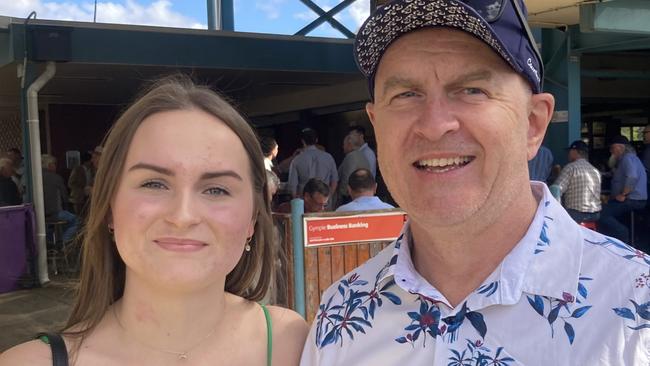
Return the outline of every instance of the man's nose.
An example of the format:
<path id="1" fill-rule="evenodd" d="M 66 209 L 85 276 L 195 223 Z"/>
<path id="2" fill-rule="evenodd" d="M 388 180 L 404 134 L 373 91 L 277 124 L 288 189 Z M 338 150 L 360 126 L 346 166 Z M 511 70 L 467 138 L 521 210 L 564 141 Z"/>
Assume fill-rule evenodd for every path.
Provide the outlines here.
<path id="1" fill-rule="evenodd" d="M 439 96 L 428 99 L 421 110 L 414 128 L 414 132 L 418 135 L 430 141 L 437 141 L 447 134 L 458 130 L 460 125 L 455 112 L 452 108 L 450 101 L 444 96 Z"/>

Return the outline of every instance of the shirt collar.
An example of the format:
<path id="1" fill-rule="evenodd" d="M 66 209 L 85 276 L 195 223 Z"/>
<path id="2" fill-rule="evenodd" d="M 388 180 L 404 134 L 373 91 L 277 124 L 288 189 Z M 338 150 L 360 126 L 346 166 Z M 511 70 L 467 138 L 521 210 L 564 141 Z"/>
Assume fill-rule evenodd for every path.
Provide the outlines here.
<path id="1" fill-rule="evenodd" d="M 354 202 L 360 203 L 363 202 L 370 202 L 378 200 L 378 197 L 374 196 L 361 196 L 354 199 Z"/>
<path id="2" fill-rule="evenodd" d="M 576 301 L 582 256 L 582 237 L 580 228 L 552 196 L 545 184 L 538 182 L 531 182 L 531 187 L 538 202 L 538 207 L 534 218 L 527 232 L 484 283 L 468 299 L 470 308 L 477 309 L 493 304 L 516 304 L 524 293 L 550 297 L 569 302 Z M 439 291 L 429 284 L 416 270 L 411 258 L 409 244 L 413 241 L 408 220 L 394 244 L 393 254 L 390 260 L 378 275 L 378 286 L 393 278 L 397 285 L 407 292 L 420 294 L 435 300 L 447 302 Z"/>

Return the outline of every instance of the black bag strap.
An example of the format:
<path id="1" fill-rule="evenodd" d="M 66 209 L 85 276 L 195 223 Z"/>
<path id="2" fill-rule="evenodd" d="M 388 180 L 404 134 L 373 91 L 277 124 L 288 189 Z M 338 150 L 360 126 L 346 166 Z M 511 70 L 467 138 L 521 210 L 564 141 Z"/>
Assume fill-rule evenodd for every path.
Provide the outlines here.
<path id="1" fill-rule="evenodd" d="M 51 350 L 52 354 L 53 366 L 69 366 L 67 349 L 65 343 L 63 339 L 59 334 L 53 333 L 39 333 L 36 338 L 39 339 L 45 343 L 50 345 Z"/>

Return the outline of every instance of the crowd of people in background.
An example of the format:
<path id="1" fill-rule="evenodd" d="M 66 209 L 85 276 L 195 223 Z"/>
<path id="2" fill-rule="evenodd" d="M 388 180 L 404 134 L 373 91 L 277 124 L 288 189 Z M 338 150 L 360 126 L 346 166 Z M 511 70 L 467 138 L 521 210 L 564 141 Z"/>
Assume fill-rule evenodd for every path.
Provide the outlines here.
<path id="1" fill-rule="evenodd" d="M 73 242 L 80 230 L 80 226 L 86 213 L 93 185 L 94 179 L 102 152 L 102 146 L 97 146 L 94 150 L 80 153 L 80 161 L 78 165 L 74 165 L 68 170 L 69 174 L 66 182 L 63 175 L 69 166 L 61 166 L 55 156 L 48 154 L 41 155 L 43 206 L 48 241 L 60 240 L 64 246 Z M 29 201 L 27 194 L 27 184 L 24 159 L 20 150 L 16 148 L 11 148 L 0 155 L 0 207 L 20 205 Z M 56 226 L 60 226 L 60 238 L 56 239 L 55 234 Z"/>
<path id="2" fill-rule="evenodd" d="M 621 135 L 613 136 L 609 142 L 609 157 L 606 171 L 601 171 L 589 162 L 589 146 L 583 140 L 576 140 L 567 149 L 568 163 L 560 170 L 558 165 L 554 165 L 554 159 L 550 149 L 542 146 L 535 157 L 529 161 L 529 179 L 546 182 L 557 195 L 570 216 L 577 222 L 627 243 L 634 243 L 634 238 L 630 228 L 635 218 L 629 214 L 636 211 L 647 222 L 650 218 L 646 213 L 648 193 L 648 182 L 647 175 L 650 170 L 650 124 L 643 129 L 644 142 L 645 146 L 640 159 L 637 155 L 637 151 L 628 138 Z M 639 229 L 646 233 L 647 223 Z"/>
<path id="3" fill-rule="evenodd" d="M 343 137 L 341 146 L 344 155 L 338 167 L 333 156 L 319 141 L 318 133 L 313 129 L 308 127 L 300 130 L 300 146 L 292 155 L 276 164 L 274 160 L 278 157 L 279 146 L 275 138 L 266 136 L 260 138 L 260 143 L 264 157 L 265 166 L 269 174 L 270 188 L 272 196 L 279 193 L 273 201 L 272 211 L 279 213 L 291 213 L 291 198 L 303 198 L 305 212 L 310 213 L 328 211 L 356 211 L 395 208 L 391 204 L 383 202 L 376 194 L 377 188 L 377 161 L 376 154 L 366 141 L 366 129 L 362 126 L 354 125 L 349 127 L 347 134 Z M 286 182 L 279 181 L 282 176 L 286 176 Z"/>

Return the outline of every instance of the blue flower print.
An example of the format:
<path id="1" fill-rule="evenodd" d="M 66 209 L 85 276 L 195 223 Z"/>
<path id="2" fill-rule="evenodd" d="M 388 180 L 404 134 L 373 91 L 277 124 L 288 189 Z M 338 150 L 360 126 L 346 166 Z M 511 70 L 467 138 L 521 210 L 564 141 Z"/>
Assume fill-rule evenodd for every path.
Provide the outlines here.
<path id="1" fill-rule="evenodd" d="M 535 254 L 543 253 L 547 247 L 549 247 L 551 243 L 549 238 L 547 232 L 549 225 L 548 226 L 548 221 L 553 221 L 552 217 L 545 216 L 541 232 L 537 242 L 537 247 L 535 251 Z M 548 201 L 547 204 L 548 206 Z"/>
<path id="2" fill-rule="evenodd" d="M 515 360 L 511 357 L 505 355 L 504 347 L 498 347 L 493 356 L 491 350 L 483 345 L 482 341 L 478 340 L 474 342 L 468 339 L 467 340 L 466 348 L 462 352 L 452 349 L 452 356 L 450 356 L 448 366 L 485 366 L 489 365 L 498 366 L 510 366 Z"/>
<path id="3" fill-rule="evenodd" d="M 633 304 L 634 310 L 626 307 L 618 308 L 611 309 L 619 316 L 632 321 L 637 325 L 637 314 L 640 320 L 650 321 L 650 302 L 643 303 L 638 305 L 633 299 L 628 300 Z M 629 329 L 636 330 L 650 328 L 650 322 L 645 324 L 634 326 L 628 326 Z"/>
<path id="4" fill-rule="evenodd" d="M 603 247 L 611 249 L 613 252 L 626 259 L 629 260 L 648 265 L 650 265 L 650 256 L 643 252 L 624 243 L 612 238 L 606 237 L 604 241 L 598 242 L 591 241 L 585 240 L 586 243 Z"/>
<path id="5" fill-rule="evenodd" d="M 573 344 L 575 337 L 575 332 L 573 327 L 567 320 L 580 318 L 587 313 L 592 306 L 588 305 L 578 307 L 573 310 L 570 309 L 569 304 L 575 303 L 581 305 L 588 295 L 588 291 L 582 281 L 592 281 L 592 278 L 584 277 L 579 277 L 578 293 L 581 298 L 574 298 L 570 293 L 563 293 L 563 300 L 545 296 L 534 295 L 533 297 L 527 296 L 528 301 L 532 308 L 541 316 L 546 318 L 551 328 L 551 337 L 554 338 L 554 323 L 560 318 L 564 323 L 563 328 L 568 338 L 570 344 Z M 549 309 L 548 314 L 546 314 L 546 309 Z"/>
<path id="6" fill-rule="evenodd" d="M 371 292 L 357 290 L 353 287 L 364 286 L 369 283 L 359 278 L 359 274 L 353 273 L 349 278 L 341 280 L 337 288 L 338 292 L 331 296 L 326 303 L 320 305 L 317 317 L 316 338 L 316 345 L 321 348 L 334 343 L 339 343 L 342 347 L 345 334 L 353 340 L 355 333 L 366 333 L 366 328 L 372 328 L 371 320 L 375 317 L 376 309 L 383 305 L 383 298 L 388 300 L 397 305 L 401 304 L 400 298 L 387 290 L 395 284 L 393 279 L 377 290 L 378 280 Z M 332 305 L 335 297 L 341 296 L 341 304 Z M 381 278 L 378 274 L 377 279 Z"/>
<path id="7" fill-rule="evenodd" d="M 447 336 L 446 339 L 449 343 L 455 342 L 459 331 L 466 318 L 483 339 L 487 332 L 487 327 L 483 318 L 483 315 L 477 312 L 469 311 L 465 302 L 461 309 L 455 315 L 440 319 L 441 314 L 438 301 L 420 295 L 416 300 L 420 302 L 420 307 L 419 312 L 408 312 L 407 314 L 411 321 L 404 329 L 409 333 L 394 340 L 399 343 L 408 343 L 412 345 L 423 335 L 422 346 L 426 347 L 426 338 L 430 336 L 433 340 L 438 336 Z"/>
<path id="8" fill-rule="evenodd" d="M 497 290 L 499 286 L 499 281 L 495 281 L 488 284 L 483 285 L 478 288 L 477 292 L 486 296 L 487 297 L 489 297 L 494 294 Z"/>
<path id="9" fill-rule="evenodd" d="M 421 333 L 425 333 L 434 339 L 441 331 L 444 332 L 444 327 L 442 330 L 438 329 L 441 314 L 437 303 L 429 304 L 425 299 L 421 299 L 419 312 L 408 312 L 408 316 L 412 319 L 411 324 L 406 327 L 405 330 L 414 331 L 396 339 L 397 343 L 409 343 L 414 347 L 414 342 L 418 339 Z M 423 347 L 426 347 L 426 334 L 423 338 Z"/>

